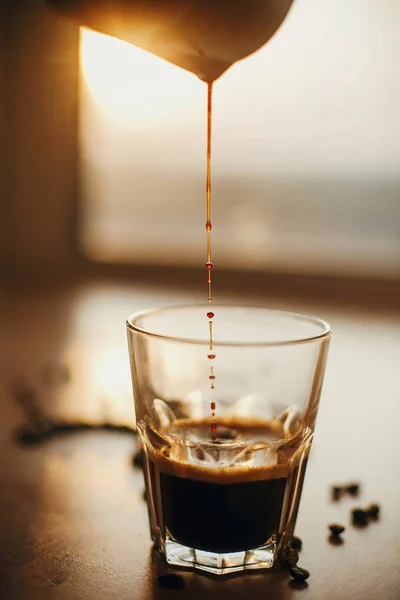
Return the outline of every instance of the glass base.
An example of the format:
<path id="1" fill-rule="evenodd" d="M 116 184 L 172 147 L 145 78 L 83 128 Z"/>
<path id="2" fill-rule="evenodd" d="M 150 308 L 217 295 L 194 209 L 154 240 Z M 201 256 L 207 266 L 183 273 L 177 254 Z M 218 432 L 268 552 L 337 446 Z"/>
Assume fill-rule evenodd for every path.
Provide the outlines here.
<path id="1" fill-rule="evenodd" d="M 167 562 L 171 565 L 193 568 L 221 575 L 227 574 L 239 571 L 254 569 L 264 569 L 271 568 L 274 563 L 277 548 L 276 543 L 270 543 L 255 549 L 240 552 L 226 553 L 222 554 L 199 550 L 184 546 L 170 539 L 166 539 L 164 545 L 164 555 Z"/>

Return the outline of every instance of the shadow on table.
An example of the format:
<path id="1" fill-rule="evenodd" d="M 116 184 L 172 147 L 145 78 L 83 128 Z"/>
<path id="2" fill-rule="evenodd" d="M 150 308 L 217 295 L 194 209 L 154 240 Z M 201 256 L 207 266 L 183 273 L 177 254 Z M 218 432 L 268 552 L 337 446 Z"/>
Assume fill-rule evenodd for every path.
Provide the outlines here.
<path id="1" fill-rule="evenodd" d="M 149 557 L 152 575 L 152 600 L 164 600 L 168 598 L 173 598 L 179 600 L 221 600 L 222 595 L 230 600 L 291 600 L 296 589 L 292 584 L 291 579 L 287 572 L 278 567 L 263 571 L 242 572 L 222 577 L 188 569 L 180 569 L 169 566 L 157 550 L 153 547 Z M 158 578 L 168 574 L 178 575 L 176 583 L 172 577 L 167 583 L 171 588 L 161 586 Z M 302 584 L 302 588 L 307 587 L 307 584 Z"/>

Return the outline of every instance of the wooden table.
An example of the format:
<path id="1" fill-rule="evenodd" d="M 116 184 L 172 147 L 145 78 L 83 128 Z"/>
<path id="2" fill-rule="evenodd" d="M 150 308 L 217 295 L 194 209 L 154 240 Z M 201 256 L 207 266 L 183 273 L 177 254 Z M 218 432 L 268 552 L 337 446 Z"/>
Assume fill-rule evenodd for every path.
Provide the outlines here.
<path id="1" fill-rule="evenodd" d="M 49 415 L 100 421 L 105 416 L 114 421 L 134 423 L 124 325 L 126 314 L 141 308 L 202 299 L 197 292 L 145 285 L 96 281 L 84 284 L 9 290 L 1 315 L 2 340 L 0 362 L 2 381 L 0 404 L 0 599 L 136 600 L 174 598 L 240 599 L 393 600 L 400 599 L 400 453 L 399 449 L 400 403 L 398 377 L 400 350 L 400 312 L 335 308 L 334 303 L 317 306 L 311 302 L 274 298 L 268 303 L 317 313 L 331 322 L 334 332 L 313 451 L 309 463 L 298 523 L 298 533 L 304 542 L 300 563 L 312 572 L 307 585 L 293 585 L 283 570 L 220 578 L 184 571 L 185 589 L 166 592 L 157 585 L 157 575 L 167 571 L 167 565 L 151 550 L 141 472 L 132 468 L 131 461 L 135 441 L 128 435 L 92 431 L 61 437 L 34 447 L 17 445 L 11 433 L 21 422 L 21 413 L 10 395 L 9 384 L 15 377 L 27 377 Z M 362 530 L 350 526 L 350 508 L 373 501 L 382 505 L 381 519 Z M 343 483 L 359 479 L 362 484 L 362 498 L 332 503 L 329 498 L 330 483 Z M 42 367 L 51 361 L 59 361 L 70 368 L 71 380 L 47 382 Z M 347 525 L 343 545 L 331 545 L 327 540 L 327 525 L 335 520 Z M 265 298 L 250 295 L 245 300 L 266 304 Z"/>

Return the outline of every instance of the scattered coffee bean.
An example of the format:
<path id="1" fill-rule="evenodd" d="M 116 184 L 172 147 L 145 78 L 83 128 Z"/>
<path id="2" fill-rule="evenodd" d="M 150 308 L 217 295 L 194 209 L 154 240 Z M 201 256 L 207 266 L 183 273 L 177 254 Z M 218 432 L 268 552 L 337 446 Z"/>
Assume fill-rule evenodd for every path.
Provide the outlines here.
<path id="1" fill-rule="evenodd" d="M 159 576 L 158 579 L 158 585 L 165 589 L 174 589 L 172 590 L 181 589 L 184 587 L 185 583 L 184 579 L 180 576 L 172 573 L 166 573 Z"/>
<path id="2" fill-rule="evenodd" d="M 302 541 L 299 537 L 293 536 L 293 537 L 290 542 L 293 549 L 300 550 L 302 547 Z"/>
<path id="3" fill-rule="evenodd" d="M 331 532 L 334 536 L 338 536 L 341 534 L 345 531 L 345 527 L 339 524 L 332 524 L 328 526 Z"/>
<path id="4" fill-rule="evenodd" d="M 143 459 L 142 452 L 140 451 L 133 456 L 133 463 L 134 467 L 138 468 L 142 468 L 143 466 Z"/>
<path id="5" fill-rule="evenodd" d="M 299 560 L 299 556 L 296 550 L 295 550 L 289 545 L 281 548 L 278 554 L 278 558 L 283 566 L 288 568 L 293 567 L 297 564 Z"/>
<path id="6" fill-rule="evenodd" d="M 288 567 L 293 567 L 297 564 L 299 560 L 299 556 L 297 551 L 293 549 L 292 549 L 290 553 L 288 555 L 286 559 L 286 563 Z"/>
<path id="7" fill-rule="evenodd" d="M 310 574 L 309 571 L 303 568 L 296 566 L 295 566 L 290 569 L 290 573 L 291 577 L 297 581 L 301 581 L 301 582 L 305 581 L 309 578 Z"/>
<path id="8" fill-rule="evenodd" d="M 352 520 L 354 524 L 365 524 L 367 521 L 368 515 L 366 511 L 360 508 L 357 508 L 352 510 Z"/>
<path id="9" fill-rule="evenodd" d="M 333 500 L 336 501 L 340 500 L 343 495 L 348 494 L 351 496 L 356 497 L 359 495 L 361 487 L 360 483 L 353 482 L 343 486 L 336 485 L 331 487 L 331 495 Z"/>
<path id="10" fill-rule="evenodd" d="M 346 489 L 346 492 L 352 496 L 358 496 L 360 491 L 360 484 L 356 483 L 352 483 L 348 485 L 347 485 L 345 489 Z"/>
<path id="11" fill-rule="evenodd" d="M 340 546 L 344 544 L 344 542 L 341 536 L 339 535 L 335 535 L 331 533 L 328 538 L 329 543 L 334 546 Z"/>
<path id="12" fill-rule="evenodd" d="M 370 504 L 366 509 L 367 516 L 371 518 L 376 520 L 378 517 L 380 510 L 380 509 L 379 505 L 375 504 Z"/>

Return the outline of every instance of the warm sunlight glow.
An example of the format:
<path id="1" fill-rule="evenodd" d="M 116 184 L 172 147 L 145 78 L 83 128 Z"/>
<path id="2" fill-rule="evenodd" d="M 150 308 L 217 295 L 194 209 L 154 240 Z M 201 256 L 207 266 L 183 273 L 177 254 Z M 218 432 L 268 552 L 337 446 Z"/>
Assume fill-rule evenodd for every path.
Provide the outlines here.
<path id="1" fill-rule="evenodd" d="M 161 59 L 145 51 L 123 41 L 86 29 L 81 29 L 81 64 L 85 82 L 97 106 L 112 119 L 125 122 L 135 120 L 135 115 L 147 121 L 170 116 L 177 111 L 193 109 L 193 101 L 198 103 L 199 89 L 203 84 L 192 75 Z"/>
<path id="2" fill-rule="evenodd" d="M 219 267 L 319 272 L 328 270 L 360 276 L 394 276 L 398 268 L 398 235 L 397 222 L 400 163 L 400 79 L 398 66 L 400 2 L 393 0 L 366 1 L 306 0 L 296 2 L 280 30 L 261 50 L 234 65 L 215 83 L 213 103 L 212 166 L 214 257 Z M 81 29 L 81 82 L 79 103 L 82 207 L 83 211 L 82 246 L 86 255 L 96 260 L 193 266 L 203 264 L 204 250 L 207 85 L 191 73 L 131 45 L 91 30 Z M 119 366 L 110 358 L 100 362 L 98 377 L 102 379 L 102 369 L 109 359 L 114 370 Z"/>

